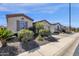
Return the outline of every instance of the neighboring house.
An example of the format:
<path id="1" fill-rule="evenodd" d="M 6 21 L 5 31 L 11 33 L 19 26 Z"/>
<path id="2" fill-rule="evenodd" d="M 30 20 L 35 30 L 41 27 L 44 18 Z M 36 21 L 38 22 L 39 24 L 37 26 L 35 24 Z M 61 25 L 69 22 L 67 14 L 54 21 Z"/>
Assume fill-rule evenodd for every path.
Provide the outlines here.
<path id="1" fill-rule="evenodd" d="M 50 24 L 47 20 L 42 20 L 40 21 L 34 22 L 34 24 L 39 22 L 43 22 L 44 24 L 44 29 L 49 30 L 50 30 L 50 26 L 51 22 Z"/>
<path id="2" fill-rule="evenodd" d="M 69 27 L 68 26 L 64 26 L 64 28 L 63 29 L 67 32 L 69 32 Z"/>
<path id="3" fill-rule="evenodd" d="M 10 15 L 6 15 L 7 21 L 7 28 L 13 31 L 14 32 L 16 32 L 22 29 L 27 28 L 32 28 L 34 26 L 32 25 L 39 22 L 43 22 L 44 24 L 44 29 L 49 30 L 50 30 L 51 33 L 58 32 L 62 32 L 62 29 L 66 29 L 64 26 L 59 23 L 56 23 L 52 24 L 46 20 L 36 21 L 38 22 L 33 22 L 33 19 L 23 14 L 8 14 Z M 35 30 L 35 29 L 34 28 L 34 30 Z"/>
<path id="4" fill-rule="evenodd" d="M 43 22 L 44 24 L 44 29 L 49 30 L 50 30 L 51 33 L 58 32 L 62 32 L 62 29 L 65 27 L 59 23 L 56 23 L 52 24 L 46 20 L 42 20 L 40 21 L 34 22 L 34 24 L 39 22 Z"/>
<path id="5" fill-rule="evenodd" d="M 13 30 L 11 31 L 16 32 L 20 30 L 25 28 L 29 28 L 33 26 L 33 19 L 32 19 L 29 17 L 23 14 L 8 14 L 10 15 L 6 15 L 7 19 L 7 25 L 8 29 Z"/>
<path id="6" fill-rule="evenodd" d="M 63 26 L 59 23 L 55 23 L 50 25 L 50 29 L 51 33 L 58 32 L 62 32 Z"/>

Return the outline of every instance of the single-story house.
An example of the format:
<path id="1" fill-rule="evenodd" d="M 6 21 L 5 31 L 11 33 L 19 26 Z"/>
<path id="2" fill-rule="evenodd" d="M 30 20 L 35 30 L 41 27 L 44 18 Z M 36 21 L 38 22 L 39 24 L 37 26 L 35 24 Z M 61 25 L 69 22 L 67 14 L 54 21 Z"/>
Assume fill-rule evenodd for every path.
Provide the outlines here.
<path id="1" fill-rule="evenodd" d="M 69 32 L 69 27 L 68 26 L 64 26 L 63 29 L 66 31 L 64 32 Z"/>
<path id="2" fill-rule="evenodd" d="M 29 28 L 33 26 L 33 19 L 23 14 L 8 14 L 7 16 L 6 14 L 7 22 L 7 28 L 13 31 L 14 32 L 16 32 L 20 30 L 25 28 Z"/>
<path id="3" fill-rule="evenodd" d="M 50 29 L 51 33 L 58 32 L 62 32 L 63 27 L 64 26 L 59 23 L 55 23 L 50 25 Z"/>
<path id="4" fill-rule="evenodd" d="M 13 31 L 14 32 L 16 32 L 22 29 L 27 28 L 32 28 L 34 26 L 32 25 L 39 22 L 43 22 L 44 24 L 44 29 L 49 30 L 50 30 L 51 33 L 57 32 L 61 32 L 63 28 L 64 29 L 65 29 L 64 26 L 59 23 L 56 23 L 52 24 L 46 20 L 36 21 L 38 22 L 33 22 L 33 19 L 23 14 L 8 14 L 7 16 L 6 14 L 7 22 L 7 28 Z M 35 30 L 35 29 L 34 28 L 34 30 Z"/>
<path id="5" fill-rule="evenodd" d="M 52 24 L 46 20 L 42 20 L 40 21 L 34 22 L 34 24 L 39 22 L 43 22 L 44 24 L 44 29 L 49 30 L 50 30 L 51 33 L 58 32 L 62 32 L 62 29 L 65 27 L 59 23 L 56 23 Z"/>

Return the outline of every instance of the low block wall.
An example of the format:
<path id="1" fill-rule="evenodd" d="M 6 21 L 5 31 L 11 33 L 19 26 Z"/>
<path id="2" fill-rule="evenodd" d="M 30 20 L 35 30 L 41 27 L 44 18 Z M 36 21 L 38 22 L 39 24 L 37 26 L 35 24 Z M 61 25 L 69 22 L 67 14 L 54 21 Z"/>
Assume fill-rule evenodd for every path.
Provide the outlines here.
<path id="1" fill-rule="evenodd" d="M 33 50 L 22 53 L 17 56 L 59 56 L 63 55 L 66 51 L 66 50 L 70 48 L 70 46 L 72 46 L 75 41 L 76 41 L 79 36 L 79 33 L 75 33 L 77 34 L 74 34 L 68 37 L 61 39 L 57 42 L 52 42 L 42 46 L 40 46 L 40 48 L 33 49 Z"/>

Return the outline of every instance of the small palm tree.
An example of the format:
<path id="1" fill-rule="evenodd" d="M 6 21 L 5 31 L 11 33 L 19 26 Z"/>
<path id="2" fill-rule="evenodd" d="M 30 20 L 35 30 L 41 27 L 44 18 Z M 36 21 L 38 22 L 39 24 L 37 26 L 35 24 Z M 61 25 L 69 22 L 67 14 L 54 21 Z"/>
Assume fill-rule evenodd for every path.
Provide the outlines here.
<path id="1" fill-rule="evenodd" d="M 2 48 L 3 47 L 7 46 L 7 40 L 10 36 L 12 33 L 11 31 L 6 28 L 0 28 L 0 40 L 2 44 Z"/>

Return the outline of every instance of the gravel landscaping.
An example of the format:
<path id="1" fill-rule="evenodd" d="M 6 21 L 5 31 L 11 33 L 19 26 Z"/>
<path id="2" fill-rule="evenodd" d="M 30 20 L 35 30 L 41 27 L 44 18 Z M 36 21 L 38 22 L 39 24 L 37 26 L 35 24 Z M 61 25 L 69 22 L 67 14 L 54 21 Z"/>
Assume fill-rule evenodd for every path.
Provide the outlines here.
<path id="1" fill-rule="evenodd" d="M 14 56 L 26 51 L 28 51 L 35 48 L 40 47 L 42 45 L 47 44 L 51 42 L 57 42 L 58 38 L 58 37 L 62 36 L 62 37 L 58 39 L 60 39 L 64 37 L 70 36 L 66 34 L 65 35 L 63 34 L 64 35 L 59 35 L 55 36 L 57 35 L 51 35 L 54 37 L 45 37 L 45 40 L 41 41 L 36 40 L 30 41 L 29 42 L 28 46 L 29 44 L 29 48 L 26 48 L 23 43 L 16 41 L 18 42 L 8 42 L 7 45 L 9 46 L 1 48 L 0 49 L 0 55 L 3 56 Z M 0 45 L 1 47 L 1 43 Z"/>

